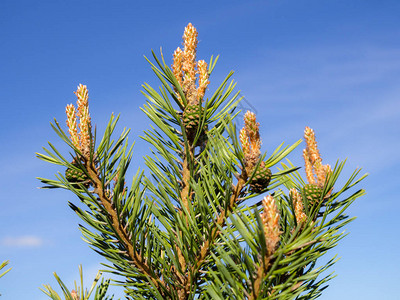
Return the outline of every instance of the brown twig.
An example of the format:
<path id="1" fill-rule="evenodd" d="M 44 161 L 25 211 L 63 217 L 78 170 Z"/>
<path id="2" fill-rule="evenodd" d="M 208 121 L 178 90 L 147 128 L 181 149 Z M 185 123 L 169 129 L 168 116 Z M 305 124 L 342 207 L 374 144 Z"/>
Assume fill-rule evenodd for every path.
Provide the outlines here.
<path id="1" fill-rule="evenodd" d="M 111 199 L 107 196 L 106 192 L 103 187 L 102 183 L 97 170 L 95 166 L 94 162 L 86 161 L 85 166 L 94 187 L 94 191 L 98 196 L 100 202 L 108 213 L 108 216 L 111 220 L 111 224 L 113 228 L 126 250 L 126 252 L 129 257 L 134 265 L 147 277 L 151 280 L 156 288 L 157 288 L 161 295 L 165 295 L 166 286 L 164 282 L 153 273 L 148 264 L 145 258 L 142 257 L 141 254 L 136 251 L 135 250 L 124 225 L 121 223 L 117 213 L 112 204 Z"/>
<path id="2" fill-rule="evenodd" d="M 189 205 L 190 183 L 191 176 L 190 169 L 190 161 L 192 160 L 194 153 L 193 148 L 189 144 L 189 149 L 187 149 L 186 153 L 188 152 L 189 156 L 186 154 L 183 161 L 182 166 L 182 188 L 180 196 L 182 206 L 185 207 L 186 211 L 189 212 Z M 186 261 L 181 249 L 176 244 L 176 249 L 178 256 L 179 261 L 182 271 L 185 272 L 186 268 Z M 181 217 L 185 213 L 183 209 L 179 211 Z M 186 214 L 185 218 L 186 220 L 186 224 L 188 224 L 188 217 Z M 179 273 L 175 274 L 180 278 L 183 278 Z M 177 233 L 182 235 L 182 232 Z"/>

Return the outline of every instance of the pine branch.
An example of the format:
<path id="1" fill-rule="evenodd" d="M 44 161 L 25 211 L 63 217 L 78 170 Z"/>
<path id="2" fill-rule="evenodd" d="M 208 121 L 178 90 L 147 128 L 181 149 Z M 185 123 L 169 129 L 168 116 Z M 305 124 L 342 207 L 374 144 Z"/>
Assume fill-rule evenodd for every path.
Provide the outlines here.
<path id="1" fill-rule="evenodd" d="M 123 244 L 126 250 L 129 257 L 132 261 L 135 266 L 152 281 L 155 286 L 159 291 L 161 295 L 164 295 L 167 289 L 164 283 L 161 279 L 157 277 L 147 263 L 145 258 L 142 257 L 135 249 L 126 230 L 126 225 L 124 226 L 121 222 L 117 212 L 114 208 L 112 201 L 106 194 L 102 181 L 100 177 L 93 161 L 86 161 L 85 166 L 94 187 L 94 193 L 98 195 L 99 200 L 107 212 L 112 224 L 114 230 Z"/>
<path id="2" fill-rule="evenodd" d="M 188 273 L 189 275 L 184 283 L 183 291 L 185 291 L 180 293 L 184 296 L 180 299 L 188 299 L 189 295 L 193 282 L 195 282 L 200 273 L 200 270 L 211 250 L 214 245 L 215 241 L 220 233 L 220 228 L 224 226 L 226 218 L 232 210 L 241 192 L 244 187 L 246 182 L 245 177 L 245 173 L 242 173 L 239 180 L 235 186 L 234 192 L 231 197 L 229 203 L 228 207 L 220 213 L 210 235 L 201 247 L 196 258 L 196 262 L 195 264 Z"/>
<path id="3" fill-rule="evenodd" d="M 232 71 L 209 98 L 204 97 L 209 83 L 208 79 L 217 62 L 212 57 L 209 65 L 203 60 L 196 61 L 197 31 L 190 23 L 184 31 L 184 49 L 176 48 L 171 69 L 166 65 L 162 52 L 159 60 L 153 51 L 154 64 L 148 61 L 162 85 L 157 91 L 147 84 L 142 85 L 147 102 L 142 109 L 153 123 L 142 138 L 151 144 L 154 157 L 143 157 L 151 175 L 147 177 L 138 169 L 129 190 L 125 183 L 125 176 L 132 157 L 132 148 L 128 149 L 127 130 L 114 142 L 111 138 L 117 120 L 112 117 L 96 151 L 88 105 L 88 94 L 86 86 L 80 85 L 77 90 L 78 110 L 71 104 L 66 108 L 69 137 L 57 123 L 53 128 L 59 136 L 72 150 L 72 161 L 66 158 L 50 143 L 50 150 L 44 149 L 47 155 L 37 154 L 40 159 L 68 168 L 65 172 L 56 174 L 57 180 L 39 179 L 50 187 L 69 189 L 89 208 L 87 212 L 70 202 L 70 206 L 90 228 L 79 225 L 83 235 L 92 248 L 113 264 L 110 268 L 117 274 L 125 277 L 123 284 L 127 298 L 138 299 L 177 300 L 200 299 L 280 299 L 313 299 L 319 296 L 330 275 L 317 282 L 317 277 L 336 262 L 335 258 L 320 268 L 315 268 L 316 261 L 337 243 L 345 235 L 338 230 L 353 219 L 343 213 L 365 191 L 361 190 L 339 201 L 338 197 L 361 180 L 356 180 L 357 170 L 340 190 L 332 190 L 345 163 L 337 163 L 333 169 L 328 165 L 323 165 L 313 130 L 306 128 L 305 137 L 307 144 L 304 154 L 308 184 L 302 179 L 295 166 L 282 164 L 283 169 L 273 174 L 270 168 L 284 159 L 302 140 L 288 146 L 283 143 L 274 150 L 268 159 L 261 151 L 261 140 L 255 114 L 249 111 L 244 114 L 244 126 L 237 137 L 234 121 L 238 114 L 239 92 L 234 93 L 235 83 L 231 80 Z M 271 193 L 261 201 L 250 206 L 248 200 L 267 192 Z M 281 185 L 290 191 L 287 196 Z"/>

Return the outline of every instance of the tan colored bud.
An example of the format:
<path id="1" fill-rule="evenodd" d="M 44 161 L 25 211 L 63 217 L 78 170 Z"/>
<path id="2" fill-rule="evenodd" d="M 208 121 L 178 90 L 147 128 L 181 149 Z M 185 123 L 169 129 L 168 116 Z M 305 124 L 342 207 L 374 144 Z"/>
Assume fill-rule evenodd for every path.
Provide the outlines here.
<path id="1" fill-rule="evenodd" d="M 90 154 L 91 140 L 91 120 L 89 112 L 88 95 L 88 91 L 86 85 L 80 84 L 76 92 L 75 93 L 78 99 L 77 103 L 78 107 L 78 115 L 80 119 L 80 125 L 79 123 L 80 133 L 81 149 L 82 153 L 86 156 Z"/>
<path id="2" fill-rule="evenodd" d="M 78 99 L 77 103 L 78 107 L 79 115 L 81 117 L 85 114 L 88 107 L 88 93 L 87 86 L 85 85 L 79 84 L 75 93 Z"/>
<path id="3" fill-rule="evenodd" d="M 305 169 L 307 180 L 309 184 L 315 184 L 315 180 L 313 172 L 313 167 L 311 163 L 311 162 L 307 148 L 303 150 L 303 156 L 305 163 Z"/>
<path id="4" fill-rule="evenodd" d="M 183 61 L 183 51 L 178 47 L 175 51 L 173 57 L 173 63 L 172 67 L 174 75 L 176 78 L 179 84 L 182 86 L 183 82 L 183 75 L 182 71 Z M 178 92 L 178 90 L 174 86 L 175 93 L 181 105 L 182 106 L 183 106 L 183 102 L 181 98 L 181 96 Z"/>
<path id="5" fill-rule="evenodd" d="M 199 105 L 204 96 L 209 83 L 208 64 L 203 60 L 196 62 L 196 57 L 198 40 L 197 38 L 198 34 L 196 29 L 190 22 L 185 29 L 183 37 L 183 50 L 179 47 L 175 50 L 172 68 L 174 74 L 181 86 L 188 106 L 192 106 Z M 184 105 L 180 95 L 178 94 L 175 88 L 176 95 L 182 109 Z M 196 86 L 197 77 L 196 76 L 198 73 L 198 86 Z"/>
<path id="6" fill-rule="evenodd" d="M 182 70 L 185 72 L 184 83 L 195 82 L 196 78 L 195 77 L 196 72 L 195 69 L 196 64 L 196 60 L 197 42 L 198 44 L 197 36 L 198 34 L 196 29 L 190 22 L 185 29 L 183 37 L 184 43 L 184 50 L 183 57 L 184 57 Z"/>
<path id="7" fill-rule="evenodd" d="M 250 147 L 249 138 L 247 134 L 247 132 L 245 128 L 242 128 L 240 132 L 240 141 L 242 145 L 243 152 L 245 156 L 245 157 L 249 157 L 251 153 L 250 151 Z"/>
<path id="8" fill-rule="evenodd" d="M 244 118 L 245 126 L 248 132 L 250 139 L 256 139 L 257 134 L 259 137 L 259 123 L 256 122 L 256 117 L 255 113 L 248 111 L 247 111 L 244 116 Z"/>
<path id="9" fill-rule="evenodd" d="M 303 156 L 305 161 L 305 166 L 307 178 L 309 184 L 313 184 L 323 188 L 323 186 L 327 176 L 331 171 L 330 165 L 323 165 L 321 156 L 318 149 L 314 131 L 310 128 L 306 126 L 304 133 L 304 137 L 306 141 L 306 148 L 303 152 Z"/>
<path id="10" fill-rule="evenodd" d="M 182 85 L 183 80 L 182 82 L 183 73 L 182 75 L 183 57 L 183 51 L 178 47 L 175 51 L 173 57 L 173 67 L 172 65 L 173 72 L 178 82 Z"/>
<path id="11" fill-rule="evenodd" d="M 262 202 L 263 206 L 263 212 L 261 215 L 261 219 L 263 223 L 266 243 L 268 254 L 271 255 L 274 253 L 277 247 L 280 240 L 280 236 L 281 232 L 279 226 L 279 220 L 280 216 L 274 199 L 271 195 L 265 196 Z"/>
<path id="12" fill-rule="evenodd" d="M 326 175 L 326 173 L 324 165 L 322 165 L 321 161 L 316 161 L 314 165 L 315 174 L 317 179 L 317 184 L 322 187 L 325 181 Z"/>
<path id="13" fill-rule="evenodd" d="M 256 115 L 248 110 L 244 116 L 244 126 L 241 132 L 241 136 L 242 146 L 245 139 L 244 134 L 246 133 L 247 137 L 247 141 L 250 145 L 250 150 L 246 150 L 245 155 L 246 163 L 249 170 L 247 171 L 251 171 L 257 163 L 260 157 L 261 153 L 261 141 L 259 133 L 259 123 L 256 122 Z M 247 148 L 247 143 L 246 146 Z"/>
<path id="14" fill-rule="evenodd" d="M 78 294 L 75 290 L 72 290 L 70 294 L 71 294 L 73 300 L 80 300 L 80 298 Z"/>
<path id="15" fill-rule="evenodd" d="M 332 171 L 330 166 L 329 164 L 323 165 L 321 163 L 321 165 L 317 170 L 316 172 L 318 181 L 318 185 L 322 187 L 324 185 L 325 181 L 329 175 Z"/>
<path id="16" fill-rule="evenodd" d="M 80 149 L 80 143 L 77 128 L 77 117 L 76 110 L 73 104 L 70 104 L 66 106 L 67 121 L 66 121 L 71 140 L 73 145 L 78 149 Z"/>
<path id="17" fill-rule="evenodd" d="M 299 192 L 294 188 L 293 187 L 290 191 L 290 198 L 292 199 L 295 215 L 296 221 L 298 224 L 306 222 L 307 218 L 307 216 L 304 212 L 303 200 Z"/>
<path id="18" fill-rule="evenodd" d="M 199 74 L 199 78 L 198 85 L 199 83 L 198 91 L 198 95 L 199 99 L 202 99 L 203 98 L 209 82 L 208 78 L 209 78 L 208 70 L 208 66 L 206 62 L 203 60 L 201 60 L 197 62 L 197 73 Z"/>
<path id="19" fill-rule="evenodd" d="M 321 161 L 321 157 L 319 152 L 315 138 L 315 134 L 313 130 L 311 128 L 307 127 L 306 126 L 304 133 L 304 137 L 306 141 L 307 148 L 311 162 L 314 165 L 316 161 Z"/>

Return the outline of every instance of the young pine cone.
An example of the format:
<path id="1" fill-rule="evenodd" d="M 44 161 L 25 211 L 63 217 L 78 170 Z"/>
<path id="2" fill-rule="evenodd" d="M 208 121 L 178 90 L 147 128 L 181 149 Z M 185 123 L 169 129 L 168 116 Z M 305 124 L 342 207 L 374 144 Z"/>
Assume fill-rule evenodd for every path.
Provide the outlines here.
<path id="1" fill-rule="evenodd" d="M 193 105 L 188 105 L 185 109 L 182 116 L 182 120 L 184 125 L 186 129 L 186 131 L 191 131 L 197 129 L 198 126 L 200 121 L 200 117 L 202 112 L 202 107 L 197 104 Z"/>
<path id="2" fill-rule="evenodd" d="M 272 174 L 270 169 L 266 167 L 264 162 L 261 162 L 251 181 L 250 182 L 250 190 L 255 193 L 259 193 L 261 192 L 268 187 L 268 185 L 271 179 Z"/>
<path id="3" fill-rule="evenodd" d="M 189 140 L 193 140 L 196 134 L 199 125 L 201 120 L 199 119 L 201 118 L 203 113 L 203 109 L 200 105 L 196 104 L 194 105 L 188 105 L 185 109 L 182 115 L 182 121 L 185 127 L 186 133 L 188 137 Z M 207 128 L 208 130 L 207 125 L 204 125 L 203 130 L 203 131 L 200 136 L 200 140 L 197 142 L 201 144 L 206 137 Z"/>
<path id="4" fill-rule="evenodd" d="M 306 184 L 303 189 L 305 197 L 307 198 L 309 205 L 309 207 L 314 207 L 318 205 L 321 200 L 323 191 L 323 189 L 313 184 Z"/>
<path id="5" fill-rule="evenodd" d="M 77 184 L 81 183 L 85 185 L 84 186 L 88 187 L 89 185 L 89 181 L 87 176 L 83 171 L 70 168 L 66 168 L 68 169 L 65 172 L 65 177 L 67 180 L 69 182 L 74 185 L 78 186 Z M 78 163 L 74 160 L 72 161 L 72 165 L 77 166 L 78 166 Z"/>

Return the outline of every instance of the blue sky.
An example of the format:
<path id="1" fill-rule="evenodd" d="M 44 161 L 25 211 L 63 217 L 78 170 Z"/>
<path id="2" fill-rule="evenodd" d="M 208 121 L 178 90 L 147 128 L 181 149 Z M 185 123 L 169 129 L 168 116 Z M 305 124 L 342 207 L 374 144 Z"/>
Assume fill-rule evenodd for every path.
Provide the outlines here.
<path id="1" fill-rule="evenodd" d="M 56 284 L 51 272 L 56 271 L 70 286 L 77 277 L 79 264 L 83 264 L 88 276 L 93 277 L 102 259 L 81 240 L 78 228 L 79 219 L 67 206 L 68 201 L 76 201 L 72 195 L 64 191 L 46 191 L 37 189 L 40 184 L 34 177 L 51 177 L 58 169 L 36 159 L 35 154 L 49 141 L 63 148 L 48 124 L 55 118 L 64 124 L 66 104 L 76 102 L 73 92 L 79 83 L 88 85 L 92 119 L 101 131 L 112 112 L 121 113 L 120 130 L 125 126 L 132 128 L 131 140 L 136 140 L 134 167 L 144 166 L 142 157 L 149 147 L 138 137 L 148 126 L 147 119 L 139 109 L 146 101 L 140 92 L 143 82 L 159 86 L 143 55 L 151 56 L 150 50 L 162 48 L 167 59 L 171 59 L 173 50 L 180 45 L 184 27 L 191 22 L 198 28 L 199 34 L 198 58 L 208 60 L 212 53 L 222 55 L 211 79 L 210 92 L 231 69 L 246 101 L 243 106 L 255 107 L 260 124 L 264 150 L 272 150 L 283 141 L 290 143 L 300 138 L 306 125 L 315 129 L 324 162 L 333 164 L 339 158 L 348 160 L 344 176 L 348 175 L 358 166 L 371 175 L 361 184 L 368 193 L 350 208 L 349 213 L 358 217 L 346 230 L 351 233 L 331 253 L 343 258 L 333 267 L 338 276 L 333 280 L 321 299 L 395 299 L 399 293 L 395 287 L 400 279 L 399 236 L 399 212 L 400 122 L 400 2 L 375 0 L 319 1 L 154 1 L 148 2 L 51 0 L 33 1 L 1 0 L 0 5 L 0 97 L 3 110 L 1 119 L 0 178 L 0 261 L 10 259 L 13 270 L 0 280 L 1 299 L 46 299 L 37 287 L 47 283 Z M 301 146 L 289 157 L 301 166 Z"/>

